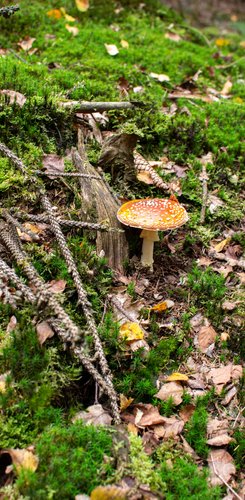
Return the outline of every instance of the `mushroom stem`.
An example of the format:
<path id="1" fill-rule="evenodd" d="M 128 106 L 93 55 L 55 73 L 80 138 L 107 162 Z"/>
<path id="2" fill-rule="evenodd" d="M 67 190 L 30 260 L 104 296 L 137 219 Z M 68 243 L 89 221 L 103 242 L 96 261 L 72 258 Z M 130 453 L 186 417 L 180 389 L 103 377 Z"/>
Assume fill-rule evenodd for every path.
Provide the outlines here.
<path id="1" fill-rule="evenodd" d="M 140 235 L 141 238 L 143 238 L 142 249 L 141 261 L 142 265 L 146 267 L 150 267 L 151 270 L 153 270 L 153 264 L 154 260 L 153 258 L 154 242 L 159 240 L 158 231 L 143 230 Z"/>

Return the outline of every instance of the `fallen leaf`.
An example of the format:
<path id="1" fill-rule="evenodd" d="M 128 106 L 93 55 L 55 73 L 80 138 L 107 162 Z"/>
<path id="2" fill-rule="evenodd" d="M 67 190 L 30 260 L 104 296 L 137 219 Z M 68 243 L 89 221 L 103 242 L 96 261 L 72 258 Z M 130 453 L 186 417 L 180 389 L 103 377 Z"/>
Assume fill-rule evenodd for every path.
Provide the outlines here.
<path id="1" fill-rule="evenodd" d="M 48 287 L 48 290 L 52 292 L 53 293 L 62 293 L 65 289 L 66 285 L 66 281 L 61 279 L 62 280 L 53 280 L 47 283 Z"/>
<path id="2" fill-rule="evenodd" d="M 141 413 L 141 417 L 137 419 L 135 419 L 135 425 L 139 426 L 140 427 L 149 427 L 157 424 L 161 424 L 166 422 L 166 417 L 163 417 L 159 412 L 158 408 L 150 404 L 145 404 L 147 405 L 142 405 L 143 411 L 139 408 L 137 408 Z"/>
<path id="3" fill-rule="evenodd" d="M 12 104 L 16 103 L 17 104 L 21 107 L 23 107 L 27 99 L 26 98 L 23 94 L 20 93 L 13 90 L 1 90 L 0 93 L 9 97 L 9 103 Z"/>
<path id="4" fill-rule="evenodd" d="M 181 433 L 184 427 L 184 421 L 179 419 L 174 416 L 169 418 L 165 417 L 165 420 L 164 425 L 157 425 L 153 427 L 154 432 L 158 438 L 168 439 L 176 437 L 177 435 Z"/>
<path id="5" fill-rule="evenodd" d="M 215 101 L 219 101 L 219 98 L 215 96 L 209 95 L 210 94 L 206 95 L 201 94 L 198 92 L 192 92 L 187 89 L 178 88 L 168 94 L 168 99 L 176 99 L 183 98 L 190 99 L 199 100 L 210 103 L 211 102 Z"/>
<path id="6" fill-rule="evenodd" d="M 80 12 L 84 12 L 88 10 L 89 6 L 89 0 L 75 0 L 75 3 L 77 8 Z"/>
<path id="7" fill-rule="evenodd" d="M 165 36 L 166 39 L 169 39 L 173 41 L 178 42 L 182 39 L 181 38 L 179 34 L 170 32 L 166 32 L 164 36 Z"/>
<path id="8" fill-rule="evenodd" d="M 220 252 L 224 249 L 226 245 L 230 243 L 231 239 L 231 237 L 228 237 L 226 238 L 214 246 L 214 250 L 219 253 Z"/>
<path id="9" fill-rule="evenodd" d="M 201 352 L 205 353 L 208 347 L 212 345 L 215 341 L 217 334 L 213 327 L 211 325 L 207 326 L 203 326 L 201 327 L 197 337 L 198 339 L 198 346 L 201 351 Z"/>
<path id="10" fill-rule="evenodd" d="M 130 348 L 132 352 L 134 352 L 140 349 L 142 349 L 143 350 L 142 355 L 143 357 L 148 351 L 149 353 L 150 348 L 146 341 L 143 339 L 139 340 L 137 340 L 130 342 Z"/>
<path id="11" fill-rule="evenodd" d="M 107 44 L 105 43 L 104 45 L 108 54 L 112 56 L 118 55 L 119 51 L 116 45 L 112 44 Z"/>
<path id="12" fill-rule="evenodd" d="M 152 455 L 152 454 L 159 445 L 159 439 L 155 433 L 151 430 L 144 433 L 142 437 L 142 442 L 144 450 L 147 455 Z"/>
<path id="13" fill-rule="evenodd" d="M 242 377 L 243 369 L 241 365 L 234 365 L 230 364 L 223 366 L 219 368 L 214 368 L 210 370 L 207 374 L 207 379 L 212 381 L 216 388 L 216 391 L 219 395 L 222 390 L 223 386 L 231 380 L 236 380 Z"/>
<path id="14" fill-rule="evenodd" d="M 212 486 L 223 485 L 224 481 L 229 482 L 231 478 L 231 476 L 235 474 L 236 470 L 232 456 L 224 449 L 220 448 L 222 449 L 212 450 L 208 457 L 208 462 L 211 473 L 210 481 Z"/>
<path id="15" fill-rule="evenodd" d="M 237 393 L 237 390 L 235 386 L 233 386 L 226 394 L 224 398 L 222 399 L 221 404 L 225 406 L 228 405 L 233 398 Z"/>
<path id="16" fill-rule="evenodd" d="M 138 429 L 135 424 L 134 424 L 130 422 L 127 425 L 127 429 L 129 433 L 134 433 L 132 434 L 138 435 L 139 430 Z"/>
<path id="17" fill-rule="evenodd" d="M 134 398 L 127 398 L 124 394 L 120 394 L 120 411 L 122 412 L 131 405 L 131 404 L 134 400 Z"/>
<path id="18" fill-rule="evenodd" d="M 150 77 L 155 79 L 159 81 L 160 82 L 170 81 L 170 77 L 168 75 L 164 74 L 159 74 L 152 72 L 149 75 Z"/>
<path id="19" fill-rule="evenodd" d="M 229 333 L 227 332 L 222 332 L 220 336 L 220 340 L 223 342 L 226 342 L 230 337 Z"/>
<path id="20" fill-rule="evenodd" d="M 211 265 L 213 261 L 207 257 L 204 256 L 200 258 L 196 261 L 199 266 L 209 266 Z"/>
<path id="21" fill-rule="evenodd" d="M 245 40 L 244 40 L 240 42 L 239 45 L 243 48 L 245 49 Z"/>
<path id="22" fill-rule="evenodd" d="M 218 435 L 226 433 L 227 429 L 228 429 L 229 423 L 227 419 L 224 419 L 220 420 L 217 418 L 211 418 L 209 417 L 207 425 L 207 434 L 208 438 L 214 437 Z"/>
<path id="23" fill-rule="evenodd" d="M 143 331 L 138 324 L 138 323 L 131 322 L 127 322 L 120 326 L 119 333 L 119 337 L 127 342 L 131 342 L 137 340 L 142 340 L 144 337 L 144 333 Z"/>
<path id="24" fill-rule="evenodd" d="M 78 27 L 72 26 L 71 26 L 68 24 L 66 24 L 65 27 L 73 36 L 77 36 L 79 32 L 79 31 Z"/>
<path id="25" fill-rule="evenodd" d="M 150 185 L 154 184 L 154 183 L 151 176 L 149 172 L 145 171 L 138 171 L 137 174 L 137 178 L 140 182 L 144 182 L 146 184 Z"/>
<path id="26" fill-rule="evenodd" d="M 157 312 L 161 312 L 174 306 L 176 304 L 171 300 L 168 299 L 158 304 L 151 307 L 150 310 L 157 311 Z"/>
<path id="27" fill-rule="evenodd" d="M 61 9 L 52 9 L 47 12 L 48 17 L 55 18 L 53 19 L 58 19 L 62 18 L 62 14 Z"/>
<path id="28" fill-rule="evenodd" d="M 51 338 L 54 336 L 54 332 L 52 328 L 49 325 L 47 321 L 42 321 L 36 325 L 36 329 L 38 338 L 40 345 L 43 345 L 45 341 L 49 338 Z"/>
<path id="29" fill-rule="evenodd" d="M 112 420 L 112 418 L 103 408 L 101 404 L 97 404 L 90 406 L 85 410 L 87 411 L 82 411 L 78 413 L 73 417 L 72 422 L 74 422 L 78 420 L 83 420 L 87 426 L 88 425 L 90 424 L 97 425 L 110 425 Z"/>
<path id="30" fill-rule="evenodd" d="M 223 446 L 228 444 L 233 441 L 234 441 L 234 439 L 230 437 L 226 432 L 225 434 L 221 434 L 207 440 L 207 444 L 211 446 Z"/>
<path id="31" fill-rule="evenodd" d="M 185 453 L 189 454 L 195 461 L 198 461 L 199 459 L 198 455 L 196 453 L 183 436 L 181 435 L 180 437 L 183 445 L 183 449 Z"/>
<path id="32" fill-rule="evenodd" d="M 224 206 L 224 202 L 221 199 L 214 195 L 210 194 L 208 196 L 208 204 L 210 213 L 212 214 L 220 208 Z"/>
<path id="33" fill-rule="evenodd" d="M 63 173 L 65 169 L 64 158 L 59 156 L 56 154 L 48 154 L 43 156 L 43 165 L 47 174 L 55 174 Z M 52 179 L 55 177 L 54 175 L 50 176 L 48 175 L 48 177 Z"/>
<path id="34" fill-rule="evenodd" d="M 125 40 L 120 40 L 120 45 L 124 48 L 128 49 L 129 47 L 129 43 Z"/>
<path id="35" fill-rule="evenodd" d="M 11 316 L 11 317 L 6 329 L 7 333 L 10 333 L 16 328 L 17 324 L 17 320 L 15 316 Z"/>
<path id="36" fill-rule="evenodd" d="M 226 266 L 220 266 L 219 268 L 213 267 L 213 270 L 217 272 L 223 276 L 225 279 L 233 270 L 232 266 L 228 265 Z"/>
<path id="37" fill-rule="evenodd" d="M 216 46 L 221 48 L 224 47 L 228 46 L 230 44 L 230 40 L 222 38 L 217 38 L 215 41 Z"/>
<path id="38" fill-rule="evenodd" d="M 16 44 L 23 50 L 27 52 L 31 49 L 33 44 L 36 39 L 37 38 L 28 37 L 28 36 Z"/>
<path id="39" fill-rule="evenodd" d="M 232 87 L 232 82 L 228 79 L 225 83 L 220 93 L 222 96 L 226 96 L 230 94 L 230 91 Z"/>
<path id="40" fill-rule="evenodd" d="M 171 382 L 164 384 L 154 397 L 156 397 L 163 401 L 164 401 L 168 400 L 171 396 L 174 405 L 179 405 L 182 401 L 183 387 L 177 382 Z"/>
<path id="41" fill-rule="evenodd" d="M 108 485 L 106 486 L 98 486 L 91 492 L 90 497 L 91 500 L 126 500 L 129 488 L 124 488 L 114 485 Z"/>
<path id="42" fill-rule="evenodd" d="M 222 309 L 227 311 L 231 311 L 233 310 L 238 306 L 239 302 L 235 302 L 226 300 L 227 301 L 224 301 L 222 305 Z"/>
<path id="43" fill-rule="evenodd" d="M 175 381 L 188 381 L 188 376 L 184 374 L 178 372 L 174 372 L 166 378 L 166 382 Z"/>
<path id="44" fill-rule="evenodd" d="M 23 469 L 27 469 L 33 471 L 31 472 L 35 472 L 38 466 L 38 458 L 35 454 L 30 451 L 26 449 L 5 449 L 0 452 L 0 454 L 6 454 L 10 455 L 12 462 L 15 467 L 17 474 L 19 474 Z"/>
<path id="45" fill-rule="evenodd" d="M 0 393 L 2 393 L 6 392 L 6 381 L 9 374 L 7 373 L 3 374 L 1 374 L 0 377 Z"/>
<path id="46" fill-rule="evenodd" d="M 184 422 L 190 421 L 189 420 L 193 414 L 195 410 L 196 406 L 192 404 L 188 404 L 184 406 L 183 406 L 179 413 L 179 415 Z"/>

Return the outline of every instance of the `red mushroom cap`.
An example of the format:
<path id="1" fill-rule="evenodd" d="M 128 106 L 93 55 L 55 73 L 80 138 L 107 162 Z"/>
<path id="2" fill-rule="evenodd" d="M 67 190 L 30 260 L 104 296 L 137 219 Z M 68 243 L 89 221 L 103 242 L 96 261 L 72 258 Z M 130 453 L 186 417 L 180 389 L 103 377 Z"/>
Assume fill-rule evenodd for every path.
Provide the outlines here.
<path id="1" fill-rule="evenodd" d="M 166 230 L 177 228 L 187 222 L 188 218 L 188 215 L 184 207 L 180 205 L 176 197 L 173 195 L 168 199 L 148 198 L 146 199 L 134 200 L 127 202 L 121 206 L 117 213 L 117 217 L 121 223 L 133 227 L 144 229 L 151 231 Z"/>

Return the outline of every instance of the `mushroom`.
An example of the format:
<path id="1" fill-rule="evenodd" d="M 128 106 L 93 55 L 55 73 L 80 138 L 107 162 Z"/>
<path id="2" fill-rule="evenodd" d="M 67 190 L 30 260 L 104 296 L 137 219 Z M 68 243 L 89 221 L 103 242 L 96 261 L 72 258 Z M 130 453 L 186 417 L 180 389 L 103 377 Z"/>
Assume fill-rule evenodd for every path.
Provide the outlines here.
<path id="1" fill-rule="evenodd" d="M 174 229 L 186 223 L 188 219 L 188 215 L 184 207 L 180 205 L 177 199 L 174 195 L 171 195 L 169 199 L 148 198 L 146 199 L 134 200 L 124 203 L 117 212 L 117 217 L 119 221 L 125 225 L 142 229 L 140 236 L 143 240 L 141 262 L 143 266 L 149 266 L 152 271 L 153 267 L 153 256 L 154 242 L 159 240 L 158 231 Z"/>

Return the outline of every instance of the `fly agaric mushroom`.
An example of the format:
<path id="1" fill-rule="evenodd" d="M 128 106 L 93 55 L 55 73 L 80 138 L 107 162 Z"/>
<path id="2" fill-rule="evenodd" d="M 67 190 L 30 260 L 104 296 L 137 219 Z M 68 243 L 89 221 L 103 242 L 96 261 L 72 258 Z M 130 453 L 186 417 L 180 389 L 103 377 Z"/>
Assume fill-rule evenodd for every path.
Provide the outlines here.
<path id="1" fill-rule="evenodd" d="M 159 240 L 158 231 L 174 229 L 186 223 L 188 219 L 188 215 L 184 207 L 180 205 L 177 199 L 174 195 L 171 195 L 169 199 L 148 198 L 146 199 L 134 200 L 124 203 L 117 212 L 117 217 L 119 221 L 125 225 L 142 229 L 140 236 L 143 240 L 141 262 L 143 266 L 149 266 L 152 270 L 153 266 L 153 256 L 154 242 Z"/>

